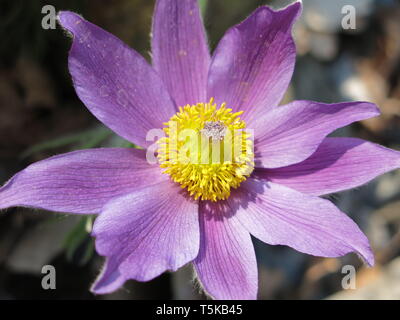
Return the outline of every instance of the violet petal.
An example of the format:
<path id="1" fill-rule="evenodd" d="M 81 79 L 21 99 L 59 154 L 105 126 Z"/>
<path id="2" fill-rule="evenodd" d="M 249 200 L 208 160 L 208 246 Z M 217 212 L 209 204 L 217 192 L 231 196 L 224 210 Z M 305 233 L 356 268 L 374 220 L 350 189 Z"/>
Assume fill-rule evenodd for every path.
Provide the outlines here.
<path id="1" fill-rule="evenodd" d="M 367 238 L 355 223 L 345 214 L 333 205 L 330 201 L 314 196 L 303 194 L 287 187 L 270 182 L 247 179 L 241 186 L 228 200 L 237 217 L 250 233 L 262 241 L 272 245 L 286 245 L 306 254 L 325 257 L 339 257 L 352 252 L 356 252 L 370 265 L 374 265 L 374 257 Z"/>
<path id="2" fill-rule="evenodd" d="M 312 156 L 302 162 L 286 167 L 274 169 L 260 169 L 256 170 L 255 174 L 258 178 L 265 179 L 290 187 L 304 193 L 318 196 L 341 191 L 357 187 L 366 183 L 378 176 L 386 172 L 396 169 L 400 167 L 400 152 L 386 148 L 377 144 L 354 138 L 326 138 Z"/>
<path id="3" fill-rule="evenodd" d="M 379 111 L 375 104 L 364 102 L 349 102 L 333 104 L 327 104 L 309 101 L 295 101 L 287 105 L 279 107 L 258 118 L 249 129 L 253 129 L 255 138 L 255 161 L 256 167 L 267 168 L 274 168 L 283 167 L 303 161 L 312 155 L 326 136 L 335 130 L 350 124 L 354 122 L 366 119 L 379 115 Z"/>
<path id="4" fill-rule="evenodd" d="M 256 299 L 257 295 L 258 281 L 257 262 L 251 238 L 249 233 L 234 215 L 225 201 L 216 202 L 200 201 L 200 251 L 198 256 L 194 262 L 198 277 L 205 291 L 215 299 Z"/>
<path id="5" fill-rule="evenodd" d="M 96 237 L 96 251 L 101 255 L 116 261 L 120 275 L 127 279 L 135 279 L 141 281 L 149 281 L 167 270 L 175 271 L 185 264 L 191 261 L 197 256 L 199 248 L 199 237 L 198 204 L 187 195 L 185 190 L 171 181 L 166 182 L 146 188 L 142 188 L 133 193 L 114 200 L 108 203 L 95 221 L 92 234 Z"/>
<path id="6" fill-rule="evenodd" d="M 168 178 L 157 165 L 149 165 L 146 159 L 144 150 L 109 148 L 107 149 L 96 149 L 82 150 L 59 155 L 34 163 L 18 173 L 7 182 L 0 190 L 0 209 L 17 206 L 40 208 L 53 211 L 83 214 L 92 214 L 99 213 L 105 204 L 112 199 L 131 192 L 137 189 L 164 181 Z"/>
<path id="7" fill-rule="evenodd" d="M 264 5 L 259 8 L 240 24 L 229 29 L 220 42 L 213 56 L 210 68 L 208 84 L 208 97 L 214 97 L 217 103 L 226 102 L 228 107 L 236 111 L 245 111 L 242 117 L 251 127 L 251 121 L 261 113 L 269 110 L 277 106 L 281 100 L 290 82 L 295 65 L 296 49 L 291 34 L 292 25 L 301 12 L 301 4 L 297 2 L 278 12 Z"/>
<path id="8" fill-rule="evenodd" d="M 80 99 L 93 114 L 102 122 L 122 137 L 144 148 L 153 142 L 146 142 L 146 135 L 150 129 L 162 128 L 164 123 L 176 112 L 175 106 L 164 85 L 155 71 L 138 53 L 130 48 L 116 37 L 72 12 L 63 11 L 58 14 L 61 26 L 73 34 L 73 41 L 69 56 L 69 70 L 72 76 L 74 87 Z"/>
<path id="9" fill-rule="evenodd" d="M 196 104 L 200 102 L 206 102 L 206 89 L 210 58 L 206 35 L 200 13 L 197 0 L 158 0 L 155 8 L 153 25 L 152 50 L 153 63 L 154 67 L 158 72 L 178 106 L 184 106 L 188 104 Z"/>

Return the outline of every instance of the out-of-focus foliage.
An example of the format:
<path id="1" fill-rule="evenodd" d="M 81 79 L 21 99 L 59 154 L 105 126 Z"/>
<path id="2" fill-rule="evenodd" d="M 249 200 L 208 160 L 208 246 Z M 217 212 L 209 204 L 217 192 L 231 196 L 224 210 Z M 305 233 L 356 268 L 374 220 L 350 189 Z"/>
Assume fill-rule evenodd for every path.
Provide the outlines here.
<path id="1" fill-rule="evenodd" d="M 79 265 L 83 265 L 89 262 L 93 255 L 94 251 L 94 240 L 90 236 L 93 221 L 93 217 L 89 216 L 90 217 L 82 217 L 75 227 L 70 231 L 65 239 L 64 246 L 66 250 L 66 257 L 69 262 L 75 262 Z"/>
<path id="2" fill-rule="evenodd" d="M 32 146 L 24 152 L 21 156 L 22 158 L 28 157 L 38 152 L 59 148 L 59 147 L 72 146 L 73 149 L 82 149 L 93 148 L 99 146 L 105 139 L 109 137 L 112 133 L 109 129 L 102 127 L 92 129 L 79 133 L 70 134 L 43 142 Z"/>

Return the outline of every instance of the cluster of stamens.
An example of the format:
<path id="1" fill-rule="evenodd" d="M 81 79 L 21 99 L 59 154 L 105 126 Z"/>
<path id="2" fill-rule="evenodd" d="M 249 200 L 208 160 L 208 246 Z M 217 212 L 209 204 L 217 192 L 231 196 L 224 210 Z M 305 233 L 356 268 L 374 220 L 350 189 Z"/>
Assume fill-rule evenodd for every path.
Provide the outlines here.
<path id="1" fill-rule="evenodd" d="M 179 110 L 165 125 L 164 131 L 166 135 L 158 141 L 158 157 L 161 167 L 166 169 L 164 173 L 169 174 L 172 180 L 180 184 L 182 188 L 186 188 L 191 196 L 196 199 L 216 201 L 228 198 L 230 194 L 231 188 L 236 188 L 252 173 L 254 166 L 254 160 L 252 136 L 245 128 L 245 122 L 239 118 L 242 112 L 233 113 L 224 103 L 218 109 L 212 98 L 209 103 L 200 103 L 179 108 Z"/>

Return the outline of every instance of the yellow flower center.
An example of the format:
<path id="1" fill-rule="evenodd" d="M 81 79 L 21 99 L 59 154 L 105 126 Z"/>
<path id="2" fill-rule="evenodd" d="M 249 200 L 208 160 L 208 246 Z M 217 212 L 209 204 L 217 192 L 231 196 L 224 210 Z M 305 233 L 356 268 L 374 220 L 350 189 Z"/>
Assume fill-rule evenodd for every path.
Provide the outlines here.
<path id="1" fill-rule="evenodd" d="M 214 201 L 227 199 L 230 194 L 231 188 L 236 188 L 250 175 L 254 168 L 254 159 L 252 135 L 246 128 L 246 123 L 238 117 L 244 112 L 232 113 L 231 109 L 227 108 L 225 103 L 218 108 L 213 99 L 208 103 L 200 103 L 179 108 L 179 110 L 165 125 L 164 131 L 166 136 L 158 140 L 158 157 L 161 167 L 167 169 L 163 172 L 169 174 L 172 180 L 180 184 L 182 188 L 186 188 L 191 196 L 197 199 Z"/>

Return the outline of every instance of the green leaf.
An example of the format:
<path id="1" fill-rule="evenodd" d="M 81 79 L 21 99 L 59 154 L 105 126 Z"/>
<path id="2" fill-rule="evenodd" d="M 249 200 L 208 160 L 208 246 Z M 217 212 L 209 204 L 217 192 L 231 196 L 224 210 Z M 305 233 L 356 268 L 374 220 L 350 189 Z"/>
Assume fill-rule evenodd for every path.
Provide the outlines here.
<path id="1" fill-rule="evenodd" d="M 69 232 L 64 241 L 64 247 L 66 251 L 66 257 L 69 262 L 76 262 L 80 265 L 84 265 L 89 261 L 93 254 L 94 250 L 94 243 L 89 234 L 91 231 L 93 220 L 93 216 L 86 216 L 82 217 L 75 227 Z"/>
<path id="2" fill-rule="evenodd" d="M 98 130 L 92 134 L 87 136 L 85 141 L 81 142 L 77 147 L 77 149 L 87 149 L 96 147 L 100 145 L 104 141 L 112 135 L 112 132 L 106 128 L 97 128 L 100 130 Z"/>
<path id="3" fill-rule="evenodd" d="M 77 145 L 77 149 L 92 148 L 98 146 L 102 142 L 108 138 L 112 133 L 110 130 L 104 127 L 96 127 L 96 128 L 84 131 L 76 134 L 72 134 L 50 140 L 34 145 L 22 153 L 20 157 L 25 158 L 34 154 L 42 151 L 49 150 L 66 146 L 71 145 Z"/>
<path id="4" fill-rule="evenodd" d="M 203 18 L 205 17 L 207 9 L 208 0 L 199 0 L 199 5 Z"/>

